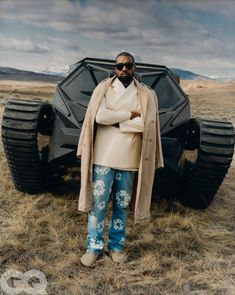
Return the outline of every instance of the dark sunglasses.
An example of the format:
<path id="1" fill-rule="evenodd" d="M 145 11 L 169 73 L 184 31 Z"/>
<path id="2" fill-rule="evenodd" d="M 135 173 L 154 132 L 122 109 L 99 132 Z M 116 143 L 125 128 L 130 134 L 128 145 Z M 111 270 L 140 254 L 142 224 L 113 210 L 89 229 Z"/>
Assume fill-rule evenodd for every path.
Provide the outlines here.
<path id="1" fill-rule="evenodd" d="M 121 63 L 115 64 L 116 69 L 120 71 L 121 70 L 125 67 L 124 66 L 129 70 L 131 70 L 133 68 L 134 64 L 133 62 L 129 62 L 127 63 Z"/>

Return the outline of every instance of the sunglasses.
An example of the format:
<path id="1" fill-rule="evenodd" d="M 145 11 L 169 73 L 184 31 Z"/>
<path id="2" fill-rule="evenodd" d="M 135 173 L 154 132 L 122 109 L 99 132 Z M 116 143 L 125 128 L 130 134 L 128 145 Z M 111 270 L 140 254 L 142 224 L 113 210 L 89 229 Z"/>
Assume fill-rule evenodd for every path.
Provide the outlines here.
<path id="1" fill-rule="evenodd" d="M 119 70 L 119 71 L 123 69 L 124 67 L 125 66 L 127 70 L 131 70 L 133 68 L 134 64 L 133 62 L 130 62 L 126 63 L 121 63 L 115 64 L 116 69 Z"/>

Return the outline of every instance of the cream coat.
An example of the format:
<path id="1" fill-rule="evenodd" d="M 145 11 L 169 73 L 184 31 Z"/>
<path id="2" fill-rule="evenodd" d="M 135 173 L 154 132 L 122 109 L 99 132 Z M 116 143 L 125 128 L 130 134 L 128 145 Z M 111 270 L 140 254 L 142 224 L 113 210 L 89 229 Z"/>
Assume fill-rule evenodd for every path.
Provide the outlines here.
<path id="1" fill-rule="evenodd" d="M 141 117 L 137 117 L 131 120 L 130 121 L 131 111 L 141 113 L 140 102 L 134 80 L 126 89 L 119 79 L 115 79 L 111 86 L 107 90 L 105 96 L 100 104 L 99 108 L 96 115 L 96 122 L 98 123 L 94 147 L 93 163 L 96 164 L 123 170 L 138 171 L 141 152 L 141 147 L 143 127 L 143 121 Z M 119 128 L 112 126 L 119 121 Z"/>
<path id="2" fill-rule="evenodd" d="M 134 223 L 142 222 L 150 220 L 150 214 L 151 196 L 155 170 L 164 166 L 163 161 L 161 142 L 158 110 L 156 94 L 152 89 L 140 83 L 135 79 L 135 83 L 139 96 L 141 107 L 141 111 L 144 122 L 144 129 L 142 141 L 142 146 L 140 164 L 138 175 L 136 194 L 134 209 Z M 88 212 L 93 209 L 92 178 L 93 152 L 95 124 L 95 117 L 101 101 L 108 88 L 115 77 L 111 77 L 101 82 L 94 90 L 89 103 L 80 136 L 77 151 L 77 157 L 81 157 L 81 185 L 78 206 L 78 210 L 81 211 Z"/>

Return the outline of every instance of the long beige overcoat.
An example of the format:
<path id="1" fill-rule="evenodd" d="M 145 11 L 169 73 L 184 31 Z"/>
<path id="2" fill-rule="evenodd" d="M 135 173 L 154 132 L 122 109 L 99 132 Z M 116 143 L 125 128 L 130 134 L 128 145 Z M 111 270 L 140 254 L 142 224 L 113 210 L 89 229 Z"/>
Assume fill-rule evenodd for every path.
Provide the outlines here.
<path id="1" fill-rule="evenodd" d="M 163 161 L 161 142 L 157 100 L 155 92 L 150 88 L 134 79 L 140 101 L 142 115 L 144 122 L 144 129 L 142 141 L 141 157 L 138 175 L 134 211 L 134 223 L 149 221 L 150 219 L 150 211 L 152 187 L 154 178 L 155 170 L 164 166 Z M 93 92 L 86 113 L 79 140 L 77 151 L 77 157 L 81 157 L 81 184 L 78 205 L 78 210 L 81 211 L 88 212 L 93 209 L 92 178 L 93 152 L 95 124 L 95 117 L 101 101 L 105 94 L 107 89 L 111 84 L 115 77 L 114 77 L 101 81 Z"/>

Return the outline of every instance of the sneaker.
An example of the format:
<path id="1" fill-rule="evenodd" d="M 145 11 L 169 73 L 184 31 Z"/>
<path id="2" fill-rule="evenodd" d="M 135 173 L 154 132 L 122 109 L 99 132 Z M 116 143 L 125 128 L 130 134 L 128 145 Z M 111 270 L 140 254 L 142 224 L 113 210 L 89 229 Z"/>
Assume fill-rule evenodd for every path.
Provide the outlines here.
<path id="1" fill-rule="evenodd" d="M 127 260 L 127 256 L 124 252 L 120 251 L 117 251 L 111 250 L 110 249 L 109 254 L 114 262 L 119 263 L 123 263 Z"/>
<path id="2" fill-rule="evenodd" d="M 86 252 L 81 258 L 80 260 L 82 265 L 86 267 L 93 267 L 95 263 L 100 255 L 101 254 L 99 254 L 92 252 Z"/>

